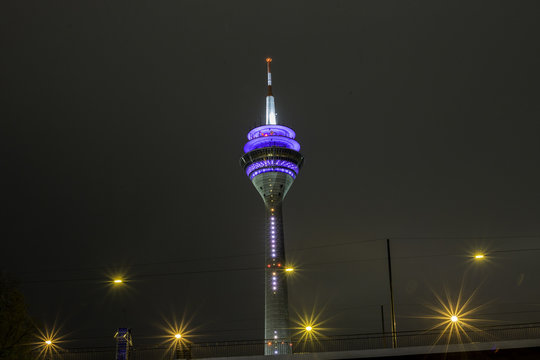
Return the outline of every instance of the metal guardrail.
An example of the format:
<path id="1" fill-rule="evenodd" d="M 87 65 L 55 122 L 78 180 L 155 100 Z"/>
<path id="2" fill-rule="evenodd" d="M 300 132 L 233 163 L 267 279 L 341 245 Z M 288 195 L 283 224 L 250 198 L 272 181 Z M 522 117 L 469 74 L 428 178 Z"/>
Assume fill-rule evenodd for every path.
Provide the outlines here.
<path id="1" fill-rule="evenodd" d="M 488 327 L 481 329 L 462 332 L 458 337 L 455 333 L 451 336 L 440 331 L 414 331 L 398 333 L 398 347 L 404 347 L 455 344 L 461 344 L 509 340 L 540 339 L 540 323 L 530 323 Z M 293 342 L 293 353 L 329 352 L 391 348 L 392 344 L 391 334 L 356 334 L 328 337 L 310 342 Z M 231 342 L 197 343 L 191 344 L 190 349 L 191 356 L 184 357 L 194 359 L 203 358 L 263 355 L 265 342 L 261 341 L 241 341 Z M 66 349 L 60 352 L 48 355 L 45 359 L 52 360 L 115 360 L 115 347 L 108 348 L 80 349 Z M 129 360 L 171 360 L 176 358 L 174 348 L 156 347 L 138 347 L 134 346 L 129 353 Z"/>

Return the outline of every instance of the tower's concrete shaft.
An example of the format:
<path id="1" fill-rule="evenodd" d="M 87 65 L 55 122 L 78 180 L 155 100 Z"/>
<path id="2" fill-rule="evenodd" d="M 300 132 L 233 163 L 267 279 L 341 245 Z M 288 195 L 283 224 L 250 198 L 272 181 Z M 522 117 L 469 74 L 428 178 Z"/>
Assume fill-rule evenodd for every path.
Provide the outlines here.
<path id="1" fill-rule="evenodd" d="M 241 163 L 252 180 L 252 183 L 262 197 L 265 207 L 265 343 L 265 355 L 287 354 L 291 353 L 291 339 L 288 308 L 288 297 L 286 273 L 285 269 L 286 263 L 282 211 L 282 202 L 293 183 L 296 175 L 303 162 L 303 158 L 300 153 L 292 149 L 270 146 L 249 151 L 241 159 Z"/>
<path id="2" fill-rule="evenodd" d="M 282 209 L 282 201 L 286 193 L 292 184 L 293 180 L 288 174 L 277 172 L 268 172 L 254 178 L 253 183 L 264 200 L 265 208 L 265 266 L 265 337 L 266 341 L 265 350 L 265 355 L 284 354 L 291 354 L 290 337 L 290 329 L 288 307 L 288 293 L 285 269 L 286 259 L 285 254 Z"/>

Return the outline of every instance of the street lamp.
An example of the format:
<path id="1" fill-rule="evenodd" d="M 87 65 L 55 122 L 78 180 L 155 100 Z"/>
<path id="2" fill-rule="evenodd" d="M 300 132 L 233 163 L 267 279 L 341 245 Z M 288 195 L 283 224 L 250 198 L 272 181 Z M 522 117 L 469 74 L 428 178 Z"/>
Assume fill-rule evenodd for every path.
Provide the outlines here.
<path id="1" fill-rule="evenodd" d="M 175 339 L 175 357 L 176 359 L 180 359 L 182 354 L 181 353 L 181 339 L 182 337 L 180 333 L 177 333 L 174 335 Z"/>
<path id="2" fill-rule="evenodd" d="M 44 355 L 45 359 L 50 359 L 52 358 L 54 346 L 53 345 L 52 340 L 48 339 L 46 339 L 45 342 L 44 351 Z"/>
<path id="3" fill-rule="evenodd" d="M 55 326 L 51 329 L 48 328 L 44 329 L 37 329 L 36 339 L 37 341 L 31 345 L 35 345 L 35 349 L 38 350 L 37 358 L 44 359 L 51 359 L 62 349 L 60 345 L 63 341 L 63 337 L 58 335 L 59 331 Z"/>
<path id="4" fill-rule="evenodd" d="M 173 356 L 174 359 L 186 359 L 191 358 L 191 349 L 192 341 L 195 336 L 192 332 L 196 329 L 190 327 L 190 324 L 193 318 L 186 318 L 184 314 L 179 322 L 174 316 L 172 320 L 164 319 L 164 323 L 161 327 L 164 332 L 162 336 L 163 340 L 162 344 L 166 344 L 168 353 Z"/>
<path id="5" fill-rule="evenodd" d="M 175 348 L 175 359 L 190 359 L 191 357 L 191 345 L 188 340 L 187 342 L 186 340 L 181 333 L 178 332 L 174 334 L 174 338 L 173 340 Z"/>

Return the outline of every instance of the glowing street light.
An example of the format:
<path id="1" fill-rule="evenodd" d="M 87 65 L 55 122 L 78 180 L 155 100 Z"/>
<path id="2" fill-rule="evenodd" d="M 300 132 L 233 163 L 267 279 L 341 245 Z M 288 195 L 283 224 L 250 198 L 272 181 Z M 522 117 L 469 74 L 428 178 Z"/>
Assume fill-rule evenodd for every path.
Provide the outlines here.
<path id="1" fill-rule="evenodd" d="M 324 325 L 329 319 L 321 319 L 322 312 L 316 312 L 315 307 L 309 313 L 304 311 L 303 314 L 297 313 L 297 319 L 293 319 L 293 321 L 297 326 L 292 328 L 295 332 L 292 337 L 297 337 L 297 342 L 301 345 L 304 350 L 308 349 L 313 350 L 315 345 L 320 343 L 319 339 L 326 338 L 322 332 L 329 329 L 324 327 Z"/>
<path id="2" fill-rule="evenodd" d="M 161 337 L 163 345 L 166 345 L 167 351 L 173 354 L 173 359 L 186 359 L 191 358 L 191 352 L 192 340 L 195 336 L 193 332 L 197 329 L 189 326 L 193 319 L 193 315 L 190 317 L 183 316 L 179 322 L 174 316 L 172 320 L 164 319 L 164 324 L 160 326 L 164 333 Z"/>
<path id="3" fill-rule="evenodd" d="M 286 273 L 287 272 L 291 272 L 289 273 L 294 272 L 294 268 L 290 267 L 289 267 L 285 268 Z"/>
<path id="4" fill-rule="evenodd" d="M 182 356 L 185 351 L 187 349 L 185 341 L 185 338 L 182 337 L 181 333 L 178 332 L 174 334 L 174 341 L 173 339 L 175 350 L 175 358 L 177 359 L 184 358 L 186 357 Z"/>
<path id="5" fill-rule="evenodd" d="M 35 343 L 31 343 L 31 345 L 35 346 L 35 350 L 37 350 L 37 359 L 51 359 L 62 349 L 60 345 L 63 341 L 63 337 L 58 335 L 59 331 L 55 326 L 51 329 L 37 329 L 38 333 L 36 335 L 37 340 Z"/>
<path id="6" fill-rule="evenodd" d="M 478 288 L 474 290 L 472 294 L 468 297 L 463 297 L 463 283 L 456 296 L 451 296 L 447 288 L 444 289 L 444 295 L 442 296 L 434 292 L 435 298 L 439 304 L 427 305 L 428 308 L 432 310 L 435 314 L 424 316 L 420 318 L 432 319 L 438 322 L 428 330 L 440 330 L 440 334 L 434 342 L 436 345 L 441 339 L 446 338 L 446 345 L 448 346 L 452 340 L 457 340 L 460 344 L 465 339 L 472 341 L 467 333 L 471 331 L 477 333 L 481 331 L 474 325 L 488 320 L 473 317 L 473 315 L 486 306 L 486 304 L 482 304 L 476 307 L 472 307 L 473 298 L 477 292 Z"/>
<path id="7" fill-rule="evenodd" d="M 487 248 L 476 248 L 474 249 L 468 253 L 467 257 L 468 257 L 470 262 L 472 263 L 476 263 L 475 267 L 476 266 L 480 266 L 480 264 L 484 264 L 484 263 L 488 264 L 492 262 L 494 259 L 491 255 L 494 251 L 486 249 Z"/>
<path id="8" fill-rule="evenodd" d="M 119 285 L 117 284 L 122 284 L 123 282 L 123 280 L 118 278 L 116 279 L 115 280 L 114 278 L 113 283 Z"/>

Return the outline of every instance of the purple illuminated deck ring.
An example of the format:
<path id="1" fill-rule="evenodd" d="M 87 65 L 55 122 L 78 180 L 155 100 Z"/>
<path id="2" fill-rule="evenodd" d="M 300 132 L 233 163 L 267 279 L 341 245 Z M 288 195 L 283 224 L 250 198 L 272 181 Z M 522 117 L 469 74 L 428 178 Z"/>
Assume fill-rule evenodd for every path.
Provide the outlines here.
<path id="1" fill-rule="evenodd" d="M 253 150 L 261 148 L 272 147 L 278 147 L 291 149 L 296 151 L 300 151 L 300 144 L 295 140 L 284 136 L 276 135 L 265 135 L 253 139 L 247 142 L 244 147 L 244 152 L 247 153 Z"/>
<path id="2" fill-rule="evenodd" d="M 287 168 L 294 171 L 297 176 L 299 170 L 298 166 L 294 163 L 290 161 L 277 159 L 270 159 L 268 160 L 264 160 L 255 162 L 246 167 L 245 171 L 248 176 L 254 171 L 261 168 L 272 167 L 280 167 Z"/>
<path id="3" fill-rule="evenodd" d="M 272 172 L 280 172 L 285 173 L 289 175 L 294 179 L 296 178 L 296 173 L 293 171 L 288 169 L 277 167 L 272 167 L 270 168 L 264 168 L 257 170 L 253 171 L 249 176 L 250 180 L 253 180 L 254 177 L 263 173 Z"/>
<path id="4" fill-rule="evenodd" d="M 282 125 L 263 125 L 265 126 L 260 126 L 253 129 L 248 133 L 247 137 L 249 141 L 244 145 L 244 152 L 247 153 L 253 150 L 268 147 L 277 147 L 286 148 L 297 151 L 300 151 L 300 144 L 295 139 L 296 133 L 291 129 Z"/>
<path id="5" fill-rule="evenodd" d="M 291 139 L 295 139 L 296 134 L 293 130 L 285 126 L 281 125 L 264 125 L 255 128 L 250 131 L 247 136 L 248 140 L 251 140 L 263 136 L 271 136 L 271 135 L 287 137 Z"/>

